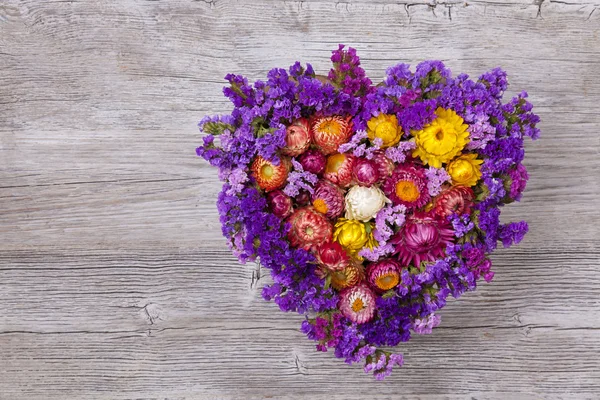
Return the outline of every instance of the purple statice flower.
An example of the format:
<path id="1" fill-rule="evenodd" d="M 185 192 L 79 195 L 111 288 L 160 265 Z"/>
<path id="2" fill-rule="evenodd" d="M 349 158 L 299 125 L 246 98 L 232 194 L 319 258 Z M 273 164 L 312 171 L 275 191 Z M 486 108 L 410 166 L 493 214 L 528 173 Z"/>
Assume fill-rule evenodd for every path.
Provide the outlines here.
<path id="1" fill-rule="evenodd" d="M 379 242 L 386 243 L 395 232 L 393 228 L 400 228 L 404 223 L 406 218 L 405 214 L 407 208 L 403 205 L 388 205 L 380 210 L 375 217 L 375 228 L 373 232 L 374 238 Z"/>
<path id="2" fill-rule="evenodd" d="M 427 186 L 430 196 L 433 197 L 437 196 L 442 190 L 442 185 L 446 182 L 448 182 L 452 179 L 445 169 L 441 168 L 430 167 L 424 172 L 428 180 Z"/>
<path id="3" fill-rule="evenodd" d="M 356 323 L 349 324 L 342 324 L 342 334 L 335 348 L 335 353 L 336 357 L 340 358 L 344 358 L 346 363 L 351 364 L 356 361 L 354 355 L 360 344 L 364 336 L 358 331 Z"/>
<path id="4" fill-rule="evenodd" d="M 245 169 L 240 168 L 236 168 L 228 173 L 227 177 L 222 180 L 227 180 L 230 186 L 226 191 L 227 194 L 231 195 L 239 193 L 244 189 L 246 183 L 248 182 L 249 178 Z"/>
<path id="5" fill-rule="evenodd" d="M 434 99 L 426 99 L 428 100 L 418 101 L 406 107 L 399 109 L 396 113 L 399 122 L 402 127 L 404 136 L 407 138 L 412 130 L 420 130 L 426 125 L 432 122 L 436 117 L 435 111 L 439 103 Z"/>
<path id="6" fill-rule="evenodd" d="M 395 248 L 392 244 L 387 242 L 395 232 L 395 229 L 399 228 L 404 224 L 406 217 L 406 207 L 403 205 L 388 205 L 379 211 L 375 218 L 375 228 L 373 231 L 373 236 L 378 243 L 379 244 L 371 249 L 366 247 L 359 251 L 358 255 L 363 257 L 373 262 L 392 254 L 396 252 Z"/>
<path id="7" fill-rule="evenodd" d="M 526 100 L 528 96 L 527 92 L 523 91 L 519 95 L 515 97 L 508 103 L 502 106 L 502 110 L 507 118 L 508 123 L 506 129 L 510 136 L 515 137 L 519 137 L 528 136 L 535 140 L 540 136 L 540 130 L 535 126 L 540 120 L 539 116 L 531 112 L 533 105 Z"/>
<path id="8" fill-rule="evenodd" d="M 461 216 L 455 214 L 451 214 L 448 218 L 453 226 L 454 234 L 457 238 L 463 237 L 467 233 L 474 229 L 475 225 L 473 221 L 471 221 L 470 216 L 466 214 Z"/>
<path id="9" fill-rule="evenodd" d="M 229 98 L 232 103 L 237 107 L 248 106 L 250 107 L 254 105 L 254 90 L 251 85 L 248 84 L 248 80 L 244 77 L 240 75 L 231 74 L 227 74 L 224 79 L 229 82 L 230 86 L 223 89 L 224 95 Z"/>
<path id="10" fill-rule="evenodd" d="M 376 246 L 371 249 L 367 247 L 365 247 L 358 252 L 358 255 L 365 258 L 370 261 L 374 262 L 378 260 L 394 253 L 396 249 L 392 244 L 388 243 L 383 243 Z"/>
<path id="11" fill-rule="evenodd" d="M 483 83 L 487 89 L 487 92 L 493 97 L 500 100 L 504 92 L 508 86 L 507 75 L 505 71 L 498 67 L 490 71 L 483 74 L 479 77 L 479 82 Z"/>
<path id="12" fill-rule="evenodd" d="M 410 65 L 408 64 L 401 63 L 391 67 L 386 68 L 386 77 L 384 80 L 385 85 L 388 87 L 408 87 L 413 75 L 410 69 Z"/>
<path id="13" fill-rule="evenodd" d="M 355 350 L 353 354 L 352 354 L 346 358 L 346 363 L 351 364 L 358 362 L 365 359 L 375 353 L 377 347 L 369 345 L 365 345 L 360 347 L 359 347 Z"/>
<path id="14" fill-rule="evenodd" d="M 474 278 L 478 280 L 480 276 L 483 276 L 485 281 L 490 282 L 495 274 L 491 269 L 492 263 L 485 255 L 485 251 L 480 243 L 475 244 L 465 243 L 462 247 L 461 256 L 463 257 L 465 266 L 474 274 Z"/>
<path id="15" fill-rule="evenodd" d="M 475 115 L 468 114 L 465 116 L 465 120 L 469 121 L 468 130 L 470 134 L 469 138 L 469 142 L 466 146 L 466 150 L 473 150 L 485 148 L 488 142 L 494 140 L 496 133 L 496 129 L 489 121 L 489 115 L 481 111 Z"/>
<path id="16" fill-rule="evenodd" d="M 426 94 L 437 97 L 439 91 L 445 87 L 451 79 L 451 71 L 445 67 L 445 65 L 440 60 L 431 60 L 429 61 L 424 61 L 417 65 L 415 72 L 411 80 L 413 89 L 417 89 L 419 88 Z"/>
<path id="17" fill-rule="evenodd" d="M 395 354 L 384 351 L 378 351 L 373 355 L 367 357 L 367 361 L 364 370 L 367 374 L 372 371 L 376 380 L 382 380 L 391 374 L 394 367 L 395 366 L 401 367 L 404 363 L 402 354 Z"/>
<path id="18" fill-rule="evenodd" d="M 521 163 L 525 154 L 523 146 L 523 139 L 518 137 L 506 137 L 504 138 L 499 138 L 491 142 L 488 142 L 485 148 L 480 149 L 480 153 L 488 157 L 487 158 L 485 167 L 496 173 L 505 173 L 516 164 Z"/>
<path id="19" fill-rule="evenodd" d="M 386 366 L 387 362 L 387 358 L 384 352 L 381 352 L 378 357 L 376 352 L 374 357 L 370 357 L 372 361 L 367 363 L 364 368 L 365 373 L 368 373 L 372 371 L 375 371 L 383 369 Z"/>
<path id="20" fill-rule="evenodd" d="M 510 192 L 509 194 L 511 198 L 517 201 L 520 200 L 522 193 L 526 186 L 527 182 L 529 178 L 526 168 L 523 164 L 518 164 L 516 168 L 509 171 L 508 174 L 511 180 L 510 187 Z"/>
<path id="21" fill-rule="evenodd" d="M 388 360 L 386 368 L 390 370 L 395 366 L 401 367 L 402 366 L 404 362 L 403 356 L 404 355 L 400 354 L 393 353 L 388 356 Z"/>
<path id="22" fill-rule="evenodd" d="M 480 204 L 493 206 L 501 202 L 506 195 L 506 189 L 504 185 L 504 181 L 500 178 L 497 178 L 490 175 L 494 173 L 488 169 L 489 164 L 486 160 L 482 169 L 482 179 L 484 184 L 487 191 L 487 196 Z"/>
<path id="23" fill-rule="evenodd" d="M 302 67 L 301 63 L 297 61 L 293 65 L 289 67 L 289 72 L 290 76 L 297 78 L 304 77 L 314 77 L 315 73 L 311 64 L 307 63 L 306 68 Z"/>
<path id="24" fill-rule="evenodd" d="M 385 156 L 395 163 L 403 163 L 406 159 L 406 153 L 416 148 L 416 144 L 411 141 L 400 141 L 396 146 L 387 148 L 385 151 Z"/>
<path id="25" fill-rule="evenodd" d="M 484 241 L 486 246 L 486 251 L 491 252 L 496 248 L 499 235 L 499 222 L 500 210 L 494 206 L 487 209 L 481 208 L 483 203 L 481 203 L 475 206 L 479 209 L 478 222 L 478 229 L 483 233 L 485 237 Z"/>
<path id="26" fill-rule="evenodd" d="M 295 197 L 299 194 L 301 190 L 305 190 L 312 194 L 314 191 L 314 186 L 318 181 L 317 175 L 307 171 L 304 171 L 304 169 L 300 163 L 294 159 L 290 160 L 295 170 L 289 173 L 286 187 L 282 190 L 285 194 L 291 197 Z"/>
<path id="27" fill-rule="evenodd" d="M 276 296 L 281 294 L 282 289 L 283 289 L 280 284 L 276 283 L 276 284 L 269 285 L 265 285 L 262 290 L 261 292 L 261 296 L 262 296 L 264 300 L 269 301 L 276 297 Z M 302 326 L 304 327 L 304 322 Z M 305 334 L 304 330 L 302 330 Z"/>
<path id="28" fill-rule="evenodd" d="M 528 224 L 524 220 L 519 222 L 515 222 L 503 225 L 500 226 L 499 238 L 502 242 L 504 247 L 509 247 L 514 244 L 518 244 L 522 240 L 524 236 L 528 231 Z"/>
<path id="29" fill-rule="evenodd" d="M 413 324 L 413 329 L 415 333 L 420 334 L 431 334 L 434 327 L 438 326 L 441 321 L 441 316 L 431 313 L 424 318 L 416 319 Z"/>
<path id="30" fill-rule="evenodd" d="M 334 313 L 333 315 L 326 317 L 318 316 L 313 320 L 306 319 L 301 326 L 301 331 L 306 334 L 308 338 L 318 342 L 316 346 L 318 351 L 327 352 L 328 348 L 335 347 L 338 343 L 343 333 L 342 328 L 344 317 L 339 313 Z"/>
<path id="31" fill-rule="evenodd" d="M 349 47 L 348 50 L 344 50 L 345 46 L 340 44 L 338 49 L 332 52 L 331 60 L 334 66 L 330 71 L 327 78 L 338 85 L 343 93 L 350 95 L 363 95 L 369 93 L 372 89 L 372 82 L 366 75 L 364 70 L 360 66 L 360 60 L 354 48 Z"/>
<path id="32" fill-rule="evenodd" d="M 286 135 L 286 130 L 285 126 L 281 125 L 280 127 L 272 132 L 265 135 L 256 139 L 256 149 L 258 154 L 267 160 L 272 162 L 276 165 L 279 165 L 280 160 L 278 154 L 278 150 L 285 147 L 286 143 L 285 139 Z"/>
<path id="33" fill-rule="evenodd" d="M 416 315 L 417 309 L 412 307 L 417 307 L 417 303 L 406 305 L 401 300 L 408 301 L 412 298 L 413 293 L 404 296 L 399 294 L 399 296 L 392 296 L 388 298 L 380 297 L 376 299 L 378 318 L 360 325 L 359 328 L 366 342 L 376 346 L 395 346 L 410 339 L 411 315 Z M 414 294 L 414 298 L 418 298 L 422 291 L 415 288 Z M 404 285 L 404 274 L 401 274 L 403 281 Z M 403 272 L 407 269 L 403 269 Z"/>
<path id="34" fill-rule="evenodd" d="M 388 361 L 384 369 L 379 370 L 374 372 L 374 376 L 376 380 L 384 380 L 386 377 L 391 375 L 393 367 L 395 364 L 400 365 L 402 365 L 403 361 L 403 359 L 398 359 L 397 357 L 401 357 L 403 356 L 399 354 L 395 354 L 397 356 L 393 362 Z"/>
<path id="35" fill-rule="evenodd" d="M 349 141 L 343 144 L 338 147 L 338 152 L 342 153 L 346 153 L 352 150 L 352 154 L 357 157 L 364 157 L 368 159 L 372 159 L 376 151 L 380 149 L 383 142 L 381 138 L 375 138 L 372 143 L 368 141 L 367 131 L 360 130 L 356 131 Z"/>

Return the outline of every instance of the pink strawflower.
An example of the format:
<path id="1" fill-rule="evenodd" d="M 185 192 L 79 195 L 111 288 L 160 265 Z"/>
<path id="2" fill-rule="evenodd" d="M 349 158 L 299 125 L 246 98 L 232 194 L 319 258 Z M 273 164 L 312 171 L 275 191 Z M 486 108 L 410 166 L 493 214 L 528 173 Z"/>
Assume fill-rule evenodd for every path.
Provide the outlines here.
<path id="1" fill-rule="evenodd" d="M 394 162 L 387 158 L 383 151 L 376 151 L 373 156 L 373 160 L 378 169 L 380 179 L 384 179 L 391 175 L 394 170 L 395 166 Z"/>
<path id="2" fill-rule="evenodd" d="M 344 193 L 338 186 L 326 180 L 321 180 L 316 184 L 312 199 L 313 207 L 321 213 L 326 215 L 329 219 L 334 219 L 340 216 L 344 210 Z"/>
<path id="3" fill-rule="evenodd" d="M 396 234 L 390 241 L 396 246 L 399 261 L 404 265 L 411 264 L 417 268 L 424 261 L 431 262 L 444 257 L 447 245 L 452 242 L 454 235 L 449 222 L 443 219 L 437 218 L 432 213 L 416 212 L 407 219 L 401 231 Z"/>
<path id="4" fill-rule="evenodd" d="M 357 158 L 354 163 L 353 168 L 352 174 L 354 181 L 358 184 L 362 186 L 370 186 L 377 182 L 380 177 L 378 168 L 375 162 L 364 158 Z"/>
<path id="5" fill-rule="evenodd" d="M 327 155 L 337 152 L 338 148 L 341 144 L 346 143 L 352 134 L 352 125 L 351 117 L 331 116 L 325 117 L 317 117 L 312 121 L 311 130 L 312 137 L 315 145 L 323 154 Z"/>
<path id="6" fill-rule="evenodd" d="M 275 215 L 281 218 L 285 218 L 291 214 L 293 210 L 291 198 L 284 193 L 280 190 L 275 190 L 267 194 L 267 203 L 268 201 L 270 211 Z"/>
<path id="7" fill-rule="evenodd" d="M 322 173 L 325 168 L 326 162 L 326 157 L 319 151 L 315 149 L 309 149 L 300 156 L 299 159 L 300 164 L 303 166 L 304 170 L 310 172 L 314 174 L 318 174 Z"/>
<path id="8" fill-rule="evenodd" d="M 383 183 L 382 188 L 387 197 L 395 204 L 401 204 L 410 209 L 420 208 L 428 202 L 430 197 L 427 187 L 427 179 L 425 175 L 425 170 L 421 167 L 410 164 L 399 164 L 395 169 L 391 175 Z"/>
<path id="9" fill-rule="evenodd" d="M 281 149 L 281 152 L 286 155 L 294 157 L 299 155 L 306 151 L 310 145 L 311 141 L 311 135 L 309 121 L 305 118 L 299 118 L 287 127 L 285 140 L 287 145 Z"/>
<path id="10" fill-rule="evenodd" d="M 352 321 L 361 324 L 369 321 L 373 318 L 375 309 L 375 295 L 371 289 L 365 284 L 358 284 L 358 285 L 345 289 L 340 294 L 340 298 L 338 306 L 343 315 Z"/>
<path id="11" fill-rule="evenodd" d="M 383 292 L 392 289 L 400 283 L 400 276 L 401 266 L 396 260 L 390 259 L 384 259 L 369 265 L 366 271 L 367 279 L 369 283 L 376 291 Z"/>

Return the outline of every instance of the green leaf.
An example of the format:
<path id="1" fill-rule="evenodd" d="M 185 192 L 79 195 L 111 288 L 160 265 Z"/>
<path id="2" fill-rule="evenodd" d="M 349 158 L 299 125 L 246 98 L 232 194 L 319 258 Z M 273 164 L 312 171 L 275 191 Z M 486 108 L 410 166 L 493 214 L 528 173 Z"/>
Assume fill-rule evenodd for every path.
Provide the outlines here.
<path id="1" fill-rule="evenodd" d="M 488 188 L 485 184 L 481 184 L 479 187 L 481 191 L 476 196 L 476 200 L 477 202 L 481 202 L 482 201 L 488 197 L 490 193 Z"/>
<path id="2" fill-rule="evenodd" d="M 329 289 L 329 288 L 331 284 L 331 275 L 327 275 L 327 276 L 325 280 L 324 288 L 325 290 Z"/>
<path id="3" fill-rule="evenodd" d="M 240 87 L 237 83 L 232 83 L 230 86 L 233 91 L 245 100 L 248 96 L 244 93 L 243 92 Z"/>
<path id="4" fill-rule="evenodd" d="M 223 134 L 227 130 L 233 133 L 237 129 L 232 125 L 226 123 L 220 122 L 208 122 L 202 127 L 202 131 L 209 134 L 216 136 Z"/>

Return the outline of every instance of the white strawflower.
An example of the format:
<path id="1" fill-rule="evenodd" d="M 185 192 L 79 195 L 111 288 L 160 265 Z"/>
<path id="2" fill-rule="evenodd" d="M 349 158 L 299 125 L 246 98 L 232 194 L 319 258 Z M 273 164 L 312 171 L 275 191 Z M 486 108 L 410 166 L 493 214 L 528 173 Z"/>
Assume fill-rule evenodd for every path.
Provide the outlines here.
<path id="1" fill-rule="evenodd" d="M 390 201 L 380 189 L 376 187 L 366 187 L 356 185 L 349 190 L 345 197 L 345 218 L 359 220 L 366 222 L 375 217 L 378 211 L 382 209 L 386 203 L 390 203 Z"/>

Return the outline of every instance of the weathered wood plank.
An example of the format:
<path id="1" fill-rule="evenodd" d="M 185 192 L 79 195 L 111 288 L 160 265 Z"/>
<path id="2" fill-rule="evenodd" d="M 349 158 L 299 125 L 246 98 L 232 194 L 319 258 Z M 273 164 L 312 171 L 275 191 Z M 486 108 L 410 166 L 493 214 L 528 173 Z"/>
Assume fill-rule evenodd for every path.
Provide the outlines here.
<path id="1" fill-rule="evenodd" d="M 253 267 L 236 265 L 226 252 L 164 253 L 151 252 L 114 254 L 99 251 L 95 253 L 78 252 L 4 255 L 0 279 L 6 311 L 2 314 L 2 359 L 6 364 L 3 377 L 23 385 L 36 377 L 52 380 L 57 385 L 49 391 L 41 385 L 31 384 L 31 395 L 75 390 L 68 381 L 58 380 L 59 376 L 69 376 L 83 383 L 73 394 L 81 394 L 102 380 L 104 389 L 125 395 L 132 391 L 140 392 L 158 379 L 176 392 L 193 376 L 197 393 L 275 394 L 284 389 L 308 393 L 325 393 L 328 382 L 341 373 L 340 364 L 328 354 L 317 353 L 298 331 L 298 315 L 278 313 L 273 304 L 264 303 L 259 296 L 259 287 L 248 286 Z M 482 286 L 478 292 L 466 295 L 443 310 L 443 323 L 433 336 L 416 338 L 402 347 L 407 354 L 407 367 L 387 385 L 379 385 L 362 377 L 359 369 L 344 368 L 346 391 L 373 390 L 391 395 L 400 387 L 410 393 L 419 393 L 424 384 L 417 378 L 426 372 L 428 389 L 424 393 L 468 393 L 472 391 L 493 392 L 502 388 L 503 382 L 511 382 L 511 391 L 547 391 L 593 393 L 598 387 L 600 361 L 586 350 L 600 345 L 596 320 L 582 319 L 582 315 L 593 315 L 598 305 L 588 294 L 600 291 L 600 279 L 591 275 L 595 266 L 584 260 L 598 260 L 598 253 L 580 253 L 578 259 L 565 254 L 540 259 L 545 252 L 523 252 L 511 249 L 497 256 L 498 276 L 494 284 Z M 575 281 L 585 282 L 576 296 L 570 287 L 559 283 L 566 270 Z M 494 383 L 476 376 L 494 374 Z M 554 262 L 557 267 L 548 271 L 548 261 Z M 461 374 L 456 374 L 456 365 L 461 365 Z M 265 388 L 264 379 L 270 380 L 269 388 Z"/>
<path id="2" fill-rule="evenodd" d="M 485 399 L 596 398 L 600 395 L 599 225 L 600 173 L 600 80 L 600 3 L 585 0 L 435 1 L 347 0 L 267 1 L 60 1 L 6 0 L 0 7 L 0 399 L 91 399 L 356 398 Z M 503 208 L 504 220 L 528 219 L 532 230 L 519 247 L 499 250 L 493 257 L 497 274 L 494 282 L 449 304 L 434 335 L 419 337 L 402 346 L 407 365 L 383 384 L 374 382 L 357 367 L 347 367 L 330 354 L 318 354 L 298 330 L 301 316 L 281 313 L 260 298 L 260 287 L 269 280 L 268 271 L 239 265 L 226 250 L 214 204 L 219 188 L 216 173 L 193 155 L 200 138 L 194 124 L 204 114 L 231 110 L 221 93 L 222 77 L 231 70 L 259 80 L 273 66 L 287 66 L 298 58 L 326 71 L 330 52 L 340 41 L 358 48 L 369 76 L 381 79 L 387 66 L 400 61 L 415 64 L 430 57 L 442 59 L 454 70 L 475 75 L 500 64 L 509 72 L 511 94 L 526 89 L 542 118 L 543 139 L 526 147 L 531 180 L 523 202 Z"/>

